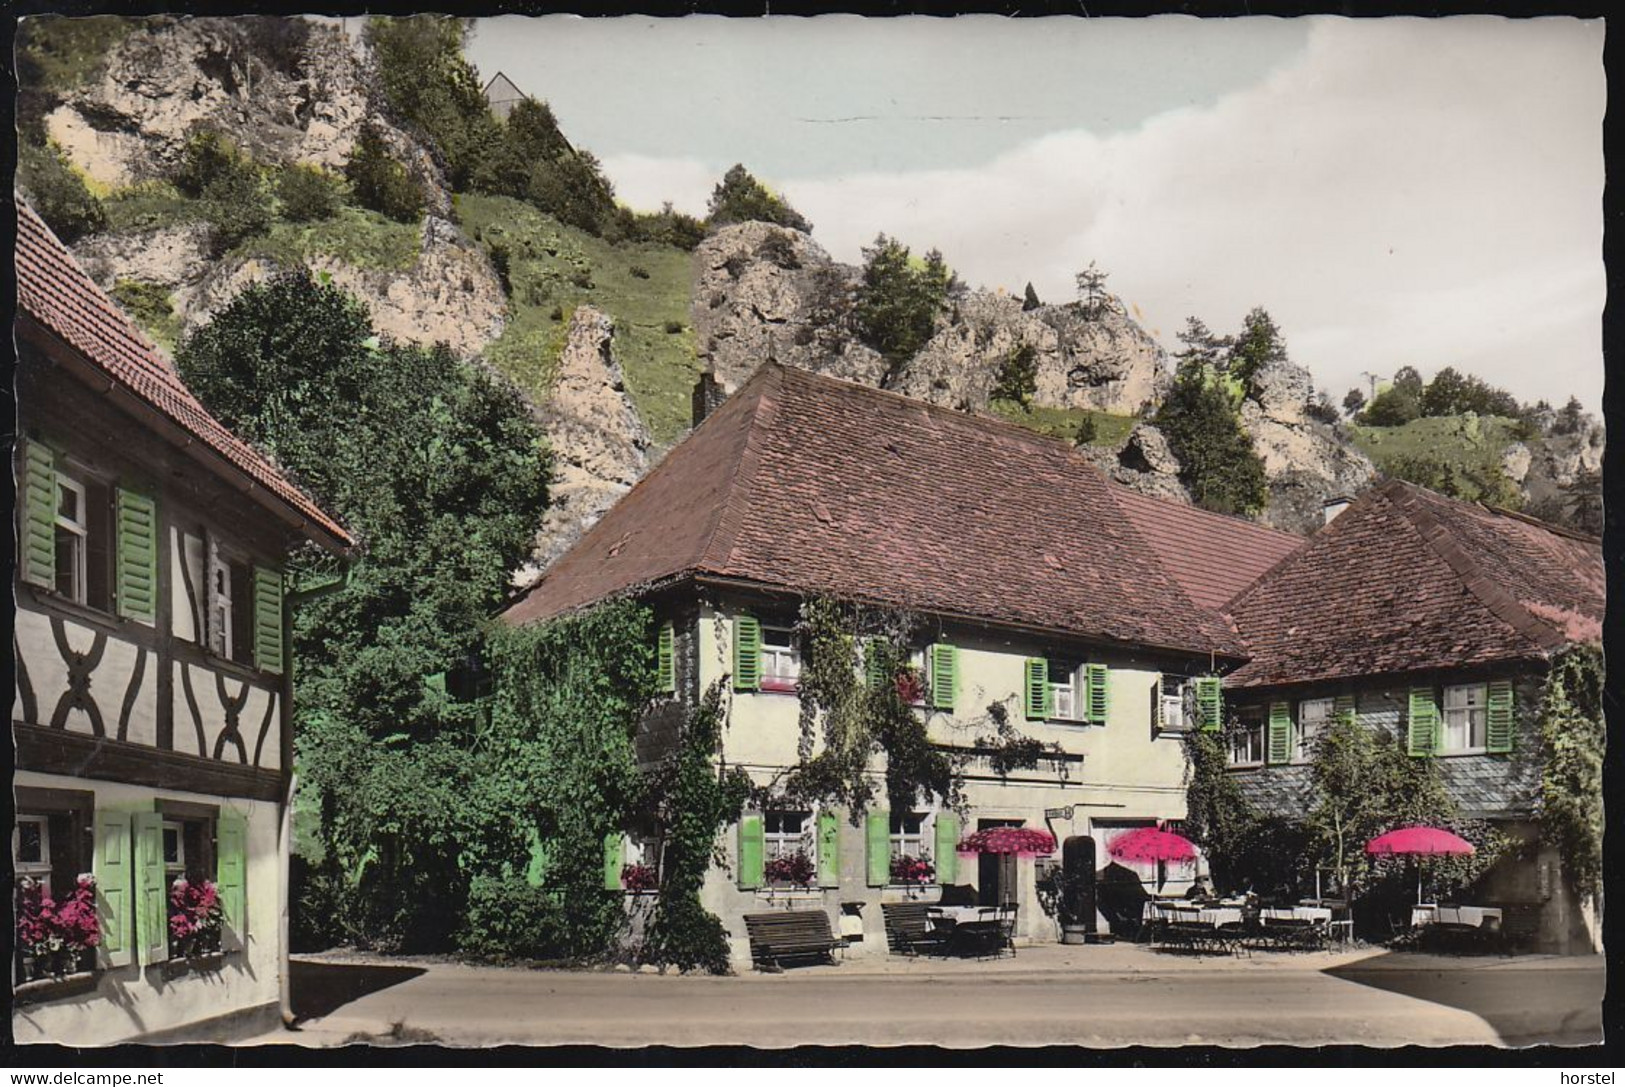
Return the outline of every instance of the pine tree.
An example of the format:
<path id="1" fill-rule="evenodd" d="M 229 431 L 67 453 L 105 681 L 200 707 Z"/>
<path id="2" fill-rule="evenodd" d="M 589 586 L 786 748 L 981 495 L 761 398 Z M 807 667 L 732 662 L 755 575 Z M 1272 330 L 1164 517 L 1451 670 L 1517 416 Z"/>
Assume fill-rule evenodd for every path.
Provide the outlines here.
<path id="1" fill-rule="evenodd" d="M 1041 303 L 1030 280 L 1026 286 L 1024 294 L 1023 309 L 1024 312 L 1029 312 L 1038 308 Z"/>

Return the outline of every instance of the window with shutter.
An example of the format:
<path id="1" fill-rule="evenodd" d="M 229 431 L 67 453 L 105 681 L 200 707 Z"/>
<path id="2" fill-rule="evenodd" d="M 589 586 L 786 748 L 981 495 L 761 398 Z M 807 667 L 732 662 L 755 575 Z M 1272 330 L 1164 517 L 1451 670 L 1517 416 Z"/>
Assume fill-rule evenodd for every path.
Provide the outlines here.
<path id="1" fill-rule="evenodd" d="M 1087 719 L 1090 723 L 1102 725 L 1107 723 L 1110 707 L 1109 684 L 1109 670 L 1104 664 L 1089 664 L 1084 667 L 1086 709 Z"/>
<path id="2" fill-rule="evenodd" d="M 675 661 L 675 635 L 673 623 L 668 622 L 662 624 L 659 629 L 657 649 L 657 679 L 659 691 L 668 694 L 674 694 L 676 690 Z"/>
<path id="3" fill-rule="evenodd" d="M 1487 703 L 1486 750 L 1490 753 L 1499 754 L 1510 753 L 1514 747 L 1516 728 L 1513 684 L 1509 681 L 1498 681 L 1488 684 Z"/>
<path id="4" fill-rule="evenodd" d="M 957 868 L 958 861 L 957 846 L 960 836 L 960 821 L 958 815 L 949 810 L 939 810 L 935 818 L 934 845 L 934 859 L 937 882 L 942 885 L 951 885 L 956 883 L 958 875 Z"/>
<path id="5" fill-rule="evenodd" d="M 622 890 L 622 870 L 624 866 L 624 845 L 622 835 L 618 832 L 610 832 L 603 837 L 602 844 L 603 870 L 604 889 L 614 891 Z"/>
<path id="6" fill-rule="evenodd" d="M 1046 720 L 1051 714 L 1051 694 L 1048 678 L 1048 660 L 1041 658 L 1028 658 L 1025 663 L 1025 694 L 1024 703 L 1025 715 L 1028 720 L 1039 721 Z"/>
<path id="7" fill-rule="evenodd" d="M 826 809 L 819 812 L 817 819 L 818 836 L 817 841 L 817 868 L 819 885 L 826 888 L 839 886 L 839 865 L 840 820 L 836 812 Z"/>
<path id="8" fill-rule="evenodd" d="M 733 686 L 736 691 L 746 692 L 759 690 L 761 678 L 761 626 L 756 618 L 749 616 L 737 616 L 734 621 Z"/>
<path id="9" fill-rule="evenodd" d="M 257 666 L 264 671 L 280 674 L 284 668 L 283 611 L 283 588 L 281 574 L 277 571 L 262 567 L 254 567 L 254 656 Z"/>
<path id="10" fill-rule="evenodd" d="M 117 590 L 119 615 L 150 624 L 156 615 L 157 563 L 158 549 L 156 503 L 152 498 L 121 488 L 117 496 Z"/>
<path id="11" fill-rule="evenodd" d="M 1194 682 L 1198 723 L 1198 727 L 1204 731 L 1219 731 L 1223 725 L 1222 680 L 1217 676 L 1198 677 Z"/>
<path id="12" fill-rule="evenodd" d="M 132 963 L 132 934 L 131 889 L 133 881 L 131 849 L 131 817 L 128 812 L 97 810 L 95 817 L 95 845 L 94 870 L 101 935 L 99 952 L 102 964 L 111 968 Z"/>
<path id="13" fill-rule="evenodd" d="M 29 441 L 25 447 L 25 493 L 23 497 L 23 529 L 22 535 L 23 579 L 29 583 L 44 588 L 53 587 L 56 570 L 55 547 L 56 472 L 54 451 L 37 441 Z"/>
<path id="14" fill-rule="evenodd" d="M 949 711 L 954 710 L 957 684 L 957 648 L 951 644 L 939 642 L 931 646 L 930 661 L 931 692 L 933 708 Z"/>
<path id="15" fill-rule="evenodd" d="M 222 812 L 216 821 L 216 882 L 225 930 L 223 934 L 223 950 L 239 950 L 247 947 L 246 918 L 247 822 L 245 817 L 233 812 Z"/>
<path id="16" fill-rule="evenodd" d="M 1266 761 L 1271 764 L 1283 764 L 1291 761 L 1293 746 L 1291 706 L 1289 702 L 1272 702 L 1269 708 L 1266 754 Z"/>
<path id="17" fill-rule="evenodd" d="M 871 637 L 864 641 L 864 672 L 865 682 L 872 688 L 880 688 L 886 680 L 883 655 L 884 651 L 883 640 L 877 637 Z"/>
<path id="18" fill-rule="evenodd" d="M 738 825 L 738 859 L 737 882 L 740 889 L 754 889 L 762 886 L 764 878 L 765 856 L 765 839 L 762 815 L 758 814 L 747 814 L 742 816 Z"/>
<path id="19" fill-rule="evenodd" d="M 1440 742 L 1439 715 L 1432 688 L 1414 688 L 1409 692 L 1407 722 L 1407 753 L 1413 757 L 1431 757 L 1437 752 Z"/>
<path id="20" fill-rule="evenodd" d="M 889 883 L 891 858 L 890 843 L 890 815 L 888 811 L 871 809 L 867 814 L 865 824 L 866 881 L 869 886 L 882 887 Z"/>
<path id="21" fill-rule="evenodd" d="M 167 961 L 169 954 L 168 898 L 164 851 L 163 815 L 156 812 L 137 812 L 132 815 L 134 908 L 136 937 L 134 949 L 140 963 L 144 965 Z"/>

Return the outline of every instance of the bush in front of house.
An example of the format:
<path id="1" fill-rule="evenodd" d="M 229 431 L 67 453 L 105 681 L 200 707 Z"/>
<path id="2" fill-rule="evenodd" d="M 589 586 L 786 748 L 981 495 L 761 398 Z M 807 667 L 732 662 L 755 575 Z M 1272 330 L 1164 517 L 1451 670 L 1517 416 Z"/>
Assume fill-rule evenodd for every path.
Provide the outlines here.
<path id="1" fill-rule="evenodd" d="M 493 962 L 559 959 L 568 957 L 568 918 L 557 891 L 531 886 L 521 879 L 493 876 L 476 876 L 470 885 L 464 923 L 457 935 L 457 948 L 465 955 Z"/>

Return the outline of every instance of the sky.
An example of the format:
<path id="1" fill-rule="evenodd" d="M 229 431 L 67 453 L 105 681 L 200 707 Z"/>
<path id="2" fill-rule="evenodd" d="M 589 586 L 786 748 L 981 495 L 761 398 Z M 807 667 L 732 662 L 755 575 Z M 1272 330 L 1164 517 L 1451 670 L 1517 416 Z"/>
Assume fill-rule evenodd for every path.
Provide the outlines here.
<path id="1" fill-rule="evenodd" d="M 571 142 L 597 154 L 624 202 L 653 211 L 665 201 L 702 216 L 713 184 L 739 161 L 815 223 L 813 236 L 837 259 L 855 263 L 880 231 L 923 251 L 937 247 L 967 283 L 1020 292 L 1029 280 L 1045 302 L 1071 299 L 1075 273 L 1094 261 L 1145 327 L 1172 351 L 1188 315 L 1229 333 L 1258 305 L 1283 329 L 1289 352 L 1333 397 L 1410 364 L 1427 376 L 1449 364 L 1530 399 L 1602 401 L 1603 23 L 1570 19 L 1150 19 L 860 18 L 670 19 L 507 16 L 478 20 L 468 53 L 485 78 L 501 70 L 525 92 L 549 102 Z"/>

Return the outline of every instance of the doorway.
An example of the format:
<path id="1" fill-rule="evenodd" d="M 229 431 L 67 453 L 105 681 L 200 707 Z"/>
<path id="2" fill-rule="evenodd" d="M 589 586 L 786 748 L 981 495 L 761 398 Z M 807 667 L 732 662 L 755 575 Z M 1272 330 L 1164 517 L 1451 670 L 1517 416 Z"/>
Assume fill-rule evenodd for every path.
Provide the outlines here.
<path id="1" fill-rule="evenodd" d="M 1019 875 L 1017 854 L 980 853 L 978 857 L 978 904 L 984 906 L 1003 906 L 1019 902 Z M 978 832 L 1003 827 L 1020 827 L 1025 825 L 1022 819 L 979 819 L 977 823 Z"/>

